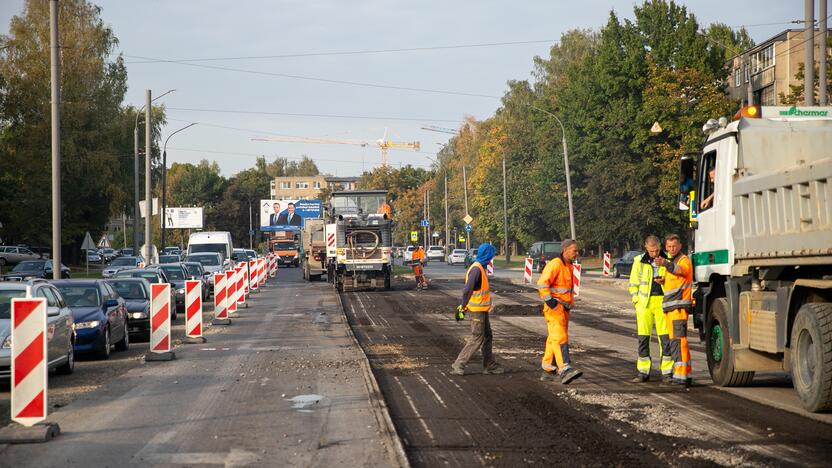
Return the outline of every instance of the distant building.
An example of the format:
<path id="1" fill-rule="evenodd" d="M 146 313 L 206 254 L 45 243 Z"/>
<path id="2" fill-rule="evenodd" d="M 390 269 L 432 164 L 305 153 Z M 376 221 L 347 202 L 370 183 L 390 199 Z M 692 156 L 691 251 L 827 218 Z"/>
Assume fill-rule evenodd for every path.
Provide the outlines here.
<path id="1" fill-rule="evenodd" d="M 326 180 L 328 187 L 331 191 L 344 190 L 355 190 L 358 179 L 358 177 L 339 177 L 327 176 Z"/>
<path id="2" fill-rule="evenodd" d="M 746 99 L 748 86 L 751 86 L 755 104 L 766 106 L 785 105 L 781 103 L 780 94 L 789 95 L 791 85 L 801 84 L 794 78 L 800 66 L 804 61 L 805 43 L 804 29 L 788 29 L 726 61 L 726 65 L 730 70 L 728 87 L 727 91 L 731 98 L 742 101 Z M 818 47 L 818 38 L 816 33 L 815 44 L 815 60 L 819 56 Z"/>
<path id="3" fill-rule="evenodd" d="M 275 177 L 270 184 L 270 193 L 271 199 L 282 199 L 286 200 L 303 199 L 318 199 L 323 188 L 327 188 L 331 191 L 342 190 L 355 190 L 358 177 L 337 177 L 321 175 L 316 176 L 305 176 Z"/>

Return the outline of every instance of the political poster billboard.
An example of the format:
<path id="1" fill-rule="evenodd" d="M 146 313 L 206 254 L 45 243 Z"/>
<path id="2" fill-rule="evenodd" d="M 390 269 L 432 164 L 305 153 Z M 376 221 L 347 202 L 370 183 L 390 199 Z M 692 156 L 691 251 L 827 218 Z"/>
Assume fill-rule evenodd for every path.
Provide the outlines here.
<path id="1" fill-rule="evenodd" d="M 165 229 L 203 229 L 203 207 L 187 208 L 181 208 L 167 207 L 165 210 Z"/>
<path id="2" fill-rule="evenodd" d="M 320 200 L 260 200 L 260 231 L 283 231 L 300 230 L 303 226 L 305 218 L 320 218 L 322 214 L 322 205 Z"/>

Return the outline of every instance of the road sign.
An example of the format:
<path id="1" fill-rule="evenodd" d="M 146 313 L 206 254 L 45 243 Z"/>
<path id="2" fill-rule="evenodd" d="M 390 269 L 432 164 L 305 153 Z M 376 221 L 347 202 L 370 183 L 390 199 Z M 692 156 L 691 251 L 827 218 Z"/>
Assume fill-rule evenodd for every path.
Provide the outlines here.
<path id="1" fill-rule="evenodd" d="M 429 220 L 425 219 L 424 218 L 421 222 L 421 226 L 424 227 L 429 227 L 430 225 L 430 224 Z"/>
<path id="2" fill-rule="evenodd" d="M 466 224 L 465 229 L 465 231 L 469 233 L 473 231 L 473 228 L 471 224 Z"/>
<path id="3" fill-rule="evenodd" d="M 467 224 L 471 224 L 471 223 L 473 220 L 473 218 L 468 214 L 467 213 L 463 219 L 463 221 Z"/>
<path id="4" fill-rule="evenodd" d="M 410 236 L 411 241 L 414 242 L 418 241 L 418 231 L 411 231 Z"/>
<path id="5" fill-rule="evenodd" d="M 203 229 L 203 207 L 187 208 L 181 208 L 167 207 L 165 210 L 165 229 Z M 161 216 L 160 218 L 160 226 L 161 224 Z"/>
<path id="6" fill-rule="evenodd" d="M 83 250 L 91 250 L 96 249 L 96 245 L 93 241 L 89 232 L 86 232 L 86 234 L 83 242 L 81 248 Z"/>
<path id="7" fill-rule="evenodd" d="M 437 238 L 441 235 L 437 232 L 434 232 L 432 235 L 432 237 Z"/>
<path id="8" fill-rule="evenodd" d="M 107 235 L 106 234 L 102 234 L 102 235 L 98 242 L 97 247 L 100 248 L 109 248 L 110 246 L 109 240 Z"/>

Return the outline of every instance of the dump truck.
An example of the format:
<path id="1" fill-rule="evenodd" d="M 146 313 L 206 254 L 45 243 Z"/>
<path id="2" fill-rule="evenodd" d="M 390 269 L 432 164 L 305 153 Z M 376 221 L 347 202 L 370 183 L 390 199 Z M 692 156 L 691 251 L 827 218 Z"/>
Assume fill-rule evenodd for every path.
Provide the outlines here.
<path id="1" fill-rule="evenodd" d="M 298 240 L 299 234 L 299 230 L 284 230 L 282 231 L 275 231 L 271 233 L 270 242 L 270 250 L 277 256 L 278 262 L 278 266 L 299 266 L 299 244 Z"/>
<path id="2" fill-rule="evenodd" d="M 710 119 L 702 129 L 707 136 L 700 155 L 682 158 L 680 172 L 680 209 L 687 209 L 693 234 L 694 293 L 693 322 L 705 344 L 708 368 L 714 383 L 720 386 L 749 386 L 756 372 L 785 371 L 791 375 L 793 386 L 805 410 L 814 412 L 832 409 L 832 117 L 832 108 L 751 107 L 743 108 L 735 121 Z"/>
<path id="3" fill-rule="evenodd" d="M 335 250 L 334 258 L 328 257 L 328 275 L 338 291 L 379 288 L 390 289 L 392 272 L 392 230 L 391 221 L 385 210 L 387 190 L 368 190 L 366 191 L 341 191 L 332 193 L 328 211 L 328 224 L 324 231 L 328 238 L 332 232 Z"/>
<path id="4" fill-rule="evenodd" d="M 308 281 L 316 281 L 321 279 L 322 275 L 326 273 L 326 264 L 327 260 L 326 251 L 325 228 L 325 223 L 323 219 L 311 219 L 307 218 L 301 231 L 300 235 L 301 239 L 299 257 L 304 279 Z"/>

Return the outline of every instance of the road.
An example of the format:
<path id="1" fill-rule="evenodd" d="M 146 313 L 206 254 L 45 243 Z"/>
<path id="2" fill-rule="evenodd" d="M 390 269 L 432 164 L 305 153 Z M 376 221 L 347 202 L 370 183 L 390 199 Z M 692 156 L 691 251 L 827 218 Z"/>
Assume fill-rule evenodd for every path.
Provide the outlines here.
<path id="1" fill-rule="evenodd" d="M 795 398 L 782 376 L 764 376 L 762 384 L 776 383 L 780 388 L 737 389 L 727 392 L 711 386 L 699 341 L 692 339 L 695 386 L 688 391 L 660 386 L 657 382 L 641 385 L 627 382 L 634 374 L 635 324 L 624 285 L 614 281 L 586 278 L 570 327 L 573 360 L 586 374 L 571 386 L 539 381 L 539 361 L 545 338 L 545 327 L 535 294 L 502 278 L 494 281 L 496 309 L 493 314 L 496 355 L 510 372 L 500 376 L 482 375 L 480 363 L 469 364 L 470 376 L 452 376 L 448 373 L 470 324 L 454 322 L 451 314 L 458 302 L 464 268 L 432 263 L 426 272 L 433 280 L 429 291 L 415 292 L 412 281 L 397 281 L 394 291 L 353 292 L 343 294 L 347 315 L 371 363 L 413 466 L 476 466 L 534 464 L 638 464 L 729 465 L 744 464 L 825 466 L 832 455 L 832 422 L 829 415 L 809 415 L 788 403 Z M 777 405 L 749 394 L 770 393 Z"/>
<path id="2" fill-rule="evenodd" d="M 406 463 L 386 417 L 383 401 L 376 395 L 367 362 L 351 334 L 334 292 L 325 282 L 310 284 L 301 281 L 299 269 L 281 269 L 277 283 L 252 296 L 249 309 L 242 309 L 230 327 L 213 327 L 206 344 L 177 346 L 175 361 L 143 363 L 136 358 L 142 347 L 120 360 L 117 353 L 112 362 L 84 362 L 70 380 L 53 375 L 54 388 L 83 384 L 100 368 L 132 360 L 131 368 L 78 397 L 50 415 L 49 421 L 59 423 L 63 434 L 45 445 L 0 446 L 0 465 L 33 467 L 146 465 L 151 466 L 284 466 L 399 466 Z"/>

